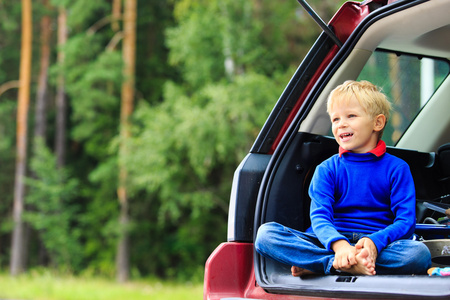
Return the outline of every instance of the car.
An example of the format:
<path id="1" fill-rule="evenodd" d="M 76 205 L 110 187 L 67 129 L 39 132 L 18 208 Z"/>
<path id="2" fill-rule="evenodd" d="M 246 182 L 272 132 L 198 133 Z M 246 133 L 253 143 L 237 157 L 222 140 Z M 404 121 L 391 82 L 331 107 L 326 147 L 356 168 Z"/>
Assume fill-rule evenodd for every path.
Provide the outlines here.
<path id="1" fill-rule="evenodd" d="M 432 248 L 439 243 L 450 249 L 448 220 L 441 209 L 450 207 L 450 58 L 450 0 L 369 0 L 361 2 L 350 1 L 343 4 L 327 25 L 312 11 L 308 11 L 324 29 L 294 74 L 272 110 L 249 152 L 235 171 L 230 199 L 227 240 L 217 247 L 206 262 L 204 280 L 204 300 L 227 299 L 409 299 L 450 299 L 450 278 L 424 275 L 345 276 L 339 275 L 323 275 L 292 277 L 289 267 L 256 254 L 253 244 L 257 230 L 261 224 L 272 221 L 303 231 L 310 227 L 308 187 L 316 166 L 339 150 L 331 132 L 331 123 L 326 111 L 327 96 L 337 86 L 347 80 L 367 80 L 380 87 L 394 105 L 394 111 L 383 135 L 388 152 L 403 159 L 409 164 L 415 183 L 417 201 L 415 234 L 429 246 L 435 266 L 449 266 L 449 254 Z M 298 0 L 307 10 L 311 9 L 306 2 Z"/>

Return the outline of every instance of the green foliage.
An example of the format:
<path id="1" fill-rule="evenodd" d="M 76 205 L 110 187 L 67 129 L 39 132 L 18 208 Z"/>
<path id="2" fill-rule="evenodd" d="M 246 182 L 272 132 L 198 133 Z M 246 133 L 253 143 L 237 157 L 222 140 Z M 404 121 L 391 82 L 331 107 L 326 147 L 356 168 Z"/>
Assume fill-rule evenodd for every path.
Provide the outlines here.
<path id="1" fill-rule="evenodd" d="M 136 87 L 137 99 L 144 99 L 149 103 L 158 103 L 163 100 L 162 93 L 162 87 L 167 80 L 174 80 L 179 76 L 175 69 L 169 66 L 167 61 L 168 51 L 166 46 L 165 29 L 174 25 L 172 1 L 153 1 L 152 5 L 148 5 L 147 0 L 140 0 L 138 3 L 138 27 L 136 57 L 138 64 L 136 71 Z"/>
<path id="2" fill-rule="evenodd" d="M 190 206 L 197 215 L 196 209 L 209 208 L 218 202 L 221 207 L 226 207 L 226 195 L 217 192 L 223 189 L 221 185 L 224 184 L 229 187 L 230 182 L 221 180 L 227 176 L 232 176 L 235 167 L 249 149 L 272 105 L 270 99 L 276 98 L 279 89 L 274 81 L 261 75 L 250 74 L 238 76 L 234 83 L 210 85 L 188 98 L 181 89 L 172 83 L 166 85 L 166 101 L 157 107 L 150 107 L 143 102 L 136 111 L 136 121 L 142 128 L 136 128 L 131 148 L 136 150 L 128 159 L 128 165 L 132 173 L 131 184 L 137 188 L 144 188 L 150 193 L 158 192 L 167 200 L 163 203 L 160 218 L 167 215 L 176 219 L 181 213 L 168 199 L 173 199 L 182 206 Z"/>
<path id="3" fill-rule="evenodd" d="M 196 270 L 195 266 L 202 266 L 206 258 L 225 235 L 226 215 L 228 208 L 228 200 L 234 169 L 247 152 L 269 112 L 272 105 L 271 100 L 276 99 L 281 89 L 276 80 L 255 74 L 238 75 L 233 83 L 219 83 L 206 86 L 196 94 L 188 97 L 181 88 L 172 83 L 167 83 L 165 91 L 166 100 L 158 107 L 151 107 L 142 102 L 135 114 L 137 126 L 130 146 L 134 151 L 127 161 L 130 172 L 130 186 L 139 191 L 144 191 L 153 195 L 157 200 L 153 200 L 152 208 L 157 211 L 157 217 L 165 235 L 162 240 L 154 239 L 152 248 L 165 250 L 164 239 L 170 248 L 164 252 L 168 258 L 174 257 L 168 265 L 172 265 L 162 274 L 182 276 L 191 275 Z M 176 266 L 184 271 L 178 273 L 171 271 Z M 176 224 L 177 228 L 174 232 L 171 224 Z"/>
<path id="4" fill-rule="evenodd" d="M 20 58 L 20 51 L 18 51 L 20 43 L 20 24 L 21 20 L 20 17 L 21 7 L 20 2 L 14 1 L 0 1 L 0 54 L 0 84 L 12 80 L 16 80 L 18 77 L 18 62 Z M 9 49 L 14 47 L 14 51 L 5 51 L 5 49 Z M 1 95 L 0 99 L 4 99 L 6 95 Z"/>
<path id="5" fill-rule="evenodd" d="M 85 243 L 83 255 L 89 263 L 86 272 L 113 276 L 115 271 L 114 261 L 117 239 L 117 218 L 118 204 L 116 192 L 117 180 L 117 148 L 114 142 L 115 138 L 118 133 L 120 110 L 120 95 L 122 62 L 121 53 L 117 51 L 107 51 L 105 47 L 106 39 L 96 34 L 92 35 L 81 33 L 71 38 L 65 48 L 67 59 L 63 69 L 67 82 L 67 92 L 70 97 L 72 113 L 71 118 L 71 137 L 83 147 L 83 156 L 78 158 L 87 168 L 78 171 L 80 176 L 84 176 L 82 195 L 83 208 L 79 218 L 79 223 Z"/>
<path id="6" fill-rule="evenodd" d="M 21 6 L 16 2 L 6 1 L 1 1 L 0 4 L 0 19 L 1 17 L 2 21 L 0 24 L 0 28 L 8 32 L 9 31 L 13 31 L 18 29 L 19 28 L 20 20 L 21 19 L 17 18 L 20 14 L 21 10 Z"/>
<path id="7" fill-rule="evenodd" d="M 121 60 L 120 53 L 114 52 L 101 52 L 95 60 L 80 66 L 78 61 L 78 68 L 73 68 L 67 72 L 69 85 L 67 90 L 72 99 L 72 106 L 73 110 L 72 119 L 74 122 L 74 127 L 72 133 L 75 140 L 86 140 L 86 149 L 90 155 L 97 157 L 104 157 L 107 153 L 107 149 L 98 145 L 107 144 L 109 140 L 117 134 L 117 121 L 119 118 L 120 101 L 118 87 L 120 87 L 121 77 Z M 102 132 L 102 135 L 96 135 L 97 132 Z"/>
<path id="8" fill-rule="evenodd" d="M 118 204 L 116 192 L 117 170 L 116 156 L 112 156 L 108 159 L 105 158 L 95 169 L 90 169 L 88 181 L 85 185 L 83 192 L 83 197 L 87 199 L 83 211 L 79 217 L 80 227 L 83 233 L 83 238 L 85 239 L 83 256 L 87 259 L 88 263 L 83 273 L 92 274 L 99 274 L 113 277 L 115 273 L 115 268 L 114 263 L 119 232 L 118 221 Z"/>
<path id="9" fill-rule="evenodd" d="M 1 167 L 0 178 L 0 216 L 2 216 L 2 221 L 0 224 L 0 242 L 4 245 L 10 242 L 4 238 L 5 234 L 10 232 L 12 229 L 12 219 L 10 214 L 11 210 L 11 204 L 13 200 L 14 190 L 12 178 L 14 178 L 15 166 L 15 155 L 14 151 L 15 137 L 15 132 L 16 128 L 15 123 L 15 115 L 16 105 L 15 101 L 9 101 L 5 95 L 0 97 L 0 163 Z M 0 263 L 7 262 L 6 255 L 0 255 Z"/>
<path id="10" fill-rule="evenodd" d="M 81 255 L 81 246 L 78 240 L 80 234 L 77 228 L 74 224 L 76 220 L 78 211 L 76 206 L 72 201 L 76 196 L 76 190 L 78 186 L 78 180 L 74 178 L 70 178 L 70 174 L 64 168 L 57 168 L 55 156 L 43 145 L 42 140 L 38 139 L 35 142 L 35 154 L 30 162 L 31 169 L 35 177 L 27 179 L 27 182 L 30 187 L 30 191 L 27 196 L 27 204 L 31 206 L 32 210 L 27 211 L 24 218 L 38 231 L 52 264 L 59 269 L 72 271 L 76 270 L 79 266 Z"/>
<path id="11" fill-rule="evenodd" d="M 185 80 L 191 85 L 197 88 L 210 81 L 220 79 L 224 71 L 224 55 L 221 50 L 222 38 L 219 33 L 221 32 L 220 25 L 217 21 L 217 7 L 212 5 L 197 6 L 187 15 L 181 20 L 179 26 L 169 29 L 167 32 L 168 37 L 167 44 L 170 49 L 169 61 L 174 65 L 179 66 Z M 208 45 L 208 47 L 203 47 L 203 45 Z M 216 1 L 210 2 L 215 3 Z"/>
<path id="12" fill-rule="evenodd" d="M 93 1 L 87 0 L 79 0 L 75 1 L 59 0 L 60 1 L 52 0 L 55 4 L 57 3 L 65 6 L 70 12 L 72 17 L 68 18 L 68 25 L 72 27 L 79 28 L 84 28 L 86 24 L 91 24 L 99 20 L 99 16 L 107 16 L 111 10 L 108 1 L 102 0 Z"/>

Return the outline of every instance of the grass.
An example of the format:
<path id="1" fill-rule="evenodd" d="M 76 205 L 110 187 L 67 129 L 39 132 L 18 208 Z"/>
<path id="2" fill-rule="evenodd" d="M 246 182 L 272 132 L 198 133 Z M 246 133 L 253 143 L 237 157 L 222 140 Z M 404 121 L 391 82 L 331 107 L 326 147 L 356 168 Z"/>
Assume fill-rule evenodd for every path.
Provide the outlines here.
<path id="1" fill-rule="evenodd" d="M 0 274 L 0 299 L 35 300 L 126 300 L 138 300 L 142 299 L 163 300 L 181 299 L 186 300 L 194 300 L 202 299 L 202 287 L 201 283 L 192 284 L 188 283 L 184 283 L 164 282 L 156 280 L 145 280 L 133 281 L 123 284 L 119 284 L 112 280 L 96 278 L 83 278 L 68 276 L 59 276 L 48 273 L 42 274 L 26 274 L 14 277 L 4 274 Z"/>

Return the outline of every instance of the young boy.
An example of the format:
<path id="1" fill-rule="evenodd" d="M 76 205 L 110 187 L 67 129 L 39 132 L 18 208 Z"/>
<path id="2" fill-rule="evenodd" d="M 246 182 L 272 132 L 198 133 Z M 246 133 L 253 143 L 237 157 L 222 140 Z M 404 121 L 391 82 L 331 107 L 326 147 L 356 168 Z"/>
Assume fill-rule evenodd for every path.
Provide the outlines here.
<path id="1" fill-rule="evenodd" d="M 366 81 L 347 81 L 331 92 L 327 104 L 327 110 L 331 118 L 333 134 L 339 146 L 339 153 L 326 160 L 316 168 L 309 190 L 311 201 L 310 215 L 311 219 L 311 227 L 304 233 L 273 222 L 264 224 L 259 228 L 255 242 L 255 248 L 262 255 L 292 266 L 291 271 L 295 277 L 310 274 L 333 274 L 343 272 L 359 275 L 392 274 L 424 274 L 431 265 L 431 256 L 429 250 L 423 243 L 412 240 L 415 226 L 415 191 L 413 179 L 408 166 L 403 160 L 386 153 L 386 144 L 380 139 L 389 116 L 390 104 L 385 95 L 372 84 Z"/>

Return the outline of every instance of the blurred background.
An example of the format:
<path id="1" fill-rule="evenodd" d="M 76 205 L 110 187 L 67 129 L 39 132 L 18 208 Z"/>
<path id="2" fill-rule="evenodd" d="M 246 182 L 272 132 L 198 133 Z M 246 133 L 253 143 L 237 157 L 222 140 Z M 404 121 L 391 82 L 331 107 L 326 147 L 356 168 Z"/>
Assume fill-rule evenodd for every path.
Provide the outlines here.
<path id="1" fill-rule="evenodd" d="M 66 274 L 101 276 L 124 282 L 149 276 L 162 279 L 202 282 L 205 260 L 218 244 L 226 240 L 227 210 L 233 172 L 244 157 L 286 84 L 321 30 L 295 0 L 95 0 L 0 0 L 0 270 L 12 276 L 42 268 Z M 344 1 L 338 0 L 307 0 L 326 23 Z"/>

